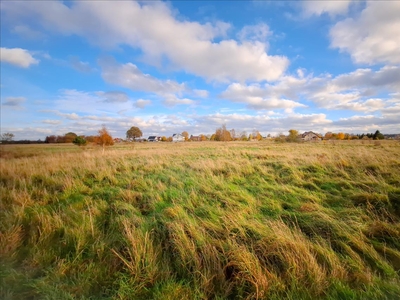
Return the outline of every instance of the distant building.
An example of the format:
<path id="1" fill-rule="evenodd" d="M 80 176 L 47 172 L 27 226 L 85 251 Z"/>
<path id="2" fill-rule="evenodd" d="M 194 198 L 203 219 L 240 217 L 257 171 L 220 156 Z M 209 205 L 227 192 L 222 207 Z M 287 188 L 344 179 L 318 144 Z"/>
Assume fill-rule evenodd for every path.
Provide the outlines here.
<path id="1" fill-rule="evenodd" d="M 301 140 L 304 141 L 320 141 L 322 140 L 322 136 L 318 134 L 311 131 L 307 132 L 304 132 L 304 133 L 300 135 Z"/>
<path id="2" fill-rule="evenodd" d="M 147 140 L 149 142 L 156 142 L 161 141 L 162 138 L 158 136 L 149 136 Z"/>
<path id="3" fill-rule="evenodd" d="M 172 141 L 175 142 L 183 142 L 185 141 L 185 137 L 181 134 L 177 133 L 178 134 L 173 134 L 172 137 Z"/>

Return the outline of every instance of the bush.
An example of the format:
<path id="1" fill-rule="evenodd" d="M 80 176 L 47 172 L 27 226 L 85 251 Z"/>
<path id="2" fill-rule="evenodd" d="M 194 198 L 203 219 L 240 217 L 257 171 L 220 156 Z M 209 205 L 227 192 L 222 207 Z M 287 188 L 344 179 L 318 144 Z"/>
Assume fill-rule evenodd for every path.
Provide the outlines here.
<path id="1" fill-rule="evenodd" d="M 88 143 L 87 142 L 83 137 L 78 136 L 73 140 L 73 144 L 80 146 L 84 146 Z"/>

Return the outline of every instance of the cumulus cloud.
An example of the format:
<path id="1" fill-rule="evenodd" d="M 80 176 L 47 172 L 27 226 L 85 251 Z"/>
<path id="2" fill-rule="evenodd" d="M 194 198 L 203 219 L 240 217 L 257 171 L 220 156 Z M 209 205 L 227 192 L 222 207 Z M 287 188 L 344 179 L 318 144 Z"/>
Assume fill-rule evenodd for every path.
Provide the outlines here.
<path id="1" fill-rule="evenodd" d="M 60 120 L 53 120 L 48 119 L 40 121 L 45 124 L 56 125 L 60 124 L 63 122 Z"/>
<path id="2" fill-rule="evenodd" d="M 6 106 L 15 107 L 21 107 L 22 105 L 26 100 L 26 98 L 22 97 L 7 97 L 6 100 L 2 105 Z"/>
<path id="3" fill-rule="evenodd" d="M 181 99 L 177 97 L 174 95 L 169 95 L 163 100 L 163 104 L 166 106 L 171 107 L 178 105 L 192 105 L 196 103 L 196 101 L 186 98 Z"/>
<path id="4" fill-rule="evenodd" d="M 45 35 L 42 33 L 29 27 L 30 26 L 20 25 L 16 25 L 12 30 L 12 32 L 22 37 L 23 38 L 33 40 L 40 40 L 45 38 Z"/>
<path id="5" fill-rule="evenodd" d="M 258 41 L 248 41 L 241 43 L 228 39 L 223 39 L 230 25 L 224 22 L 204 23 L 180 20 L 176 13 L 166 3 L 160 2 L 143 2 L 123 1 L 116 5 L 112 2 L 105 1 L 101 2 L 83 1 L 74 2 L 69 5 L 59 2 L 6 2 L 2 7 L 5 14 L 10 20 L 36 20 L 47 30 L 66 35 L 76 34 L 84 37 L 93 43 L 105 47 L 114 47 L 120 45 L 128 45 L 134 48 L 140 48 L 149 62 L 159 62 L 164 58 L 168 59 L 170 64 L 176 68 L 212 80 L 222 81 L 233 80 L 243 81 L 248 80 L 275 80 L 281 76 L 289 64 L 288 60 L 285 56 L 268 55 L 266 43 Z M 257 30 L 262 36 L 265 30 Z"/>
<path id="6" fill-rule="evenodd" d="M 208 97 L 209 93 L 207 90 L 203 90 L 195 89 L 193 91 L 194 95 L 200 97 L 204 98 Z"/>
<path id="7" fill-rule="evenodd" d="M 374 71 L 368 68 L 364 69 L 358 69 L 354 71 L 347 74 L 343 74 L 336 77 L 332 82 L 335 85 L 343 89 L 348 88 L 362 87 L 363 88 L 369 87 L 373 89 L 379 87 L 387 87 L 391 89 L 400 90 L 399 84 L 400 84 L 400 66 L 383 66 L 379 71 Z"/>
<path id="8" fill-rule="evenodd" d="M 29 51 L 25 49 L 17 48 L 5 48 L 1 47 L 0 50 L 0 57 L 1 61 L 15 65 L 19 67 L 26 68 L 34 64 L 38 64 L 39 60 L 35 59 Z"/>
<path id="9" fill-rule="evenodd" d="M 148 74 L 142 73 L 137 66 L 131 63 L 119 64 L 112 58 L 104 58 L 99 60 L 99 64 L 102 69 L 102 77 L 106 82 L 128 88 L 134 91 L 142 91 L 160 94 L 169 93 L 177 93 L 182 92 L 185 88 L 184 84 L 180 84 L 171 80 L 160 80 Z"/>
<path id="10" fill-rule="evenodd" d="M 274 84 L 253 84 L 247 85 L 239 83 L 233 83 L 219 96 L 233 102 L 237 102 L 245 104 L 250 108 L 257 109 L 293 109 L 299 107 L 304 107 L 303 101 L 313 101 L 318 107 L 333 110 L 342 110 L 363 111 L 368 112 L 381 110 L 389 105 L 388 99 L 373 97 L 382 93 L 396 93 L 400 92 L 400 67 L 394 66 L 386 66 L 376 71 L 369 69 L 358 69 L 353 72 L 336 76 L 332 78 L 328 73 L 320 76 L 305 75 L 303 71 L 298 74 L 298 77 L 292 76 L 284 76 Z"/>
<path id="11" fill-rule="evenodd" d="M 354 62 L 370 64 L 379 63 L 389 63 L 396 64 L 400 63 L 400 1 L 368 1 L 365 8 L 358 17 L 348 18 L 337 23 L 330 31 L 331 47 L 335 48 L 339 48 L 340 51 L 349 53 Z M 341 3 L 341 1 L 335 1 L 335 3 Z"/>
<path id="12" fill-rule="evenodd" d="M 139 99 L 137 100 L 133 103 L 134 107 L 142 109 L 151 104 L 152 102 L 151 100 Z"/>
<path id="13" fill-rule="evenodd" d="M 125 110 L 126 111 L 132 111 L 132 104 L 127 97 L 128 97 L 125 93 L 117 91 L 110 91 L 106 92 L 102 91 L 96 91 L 92 92 L 75 90 L 76 89 L 65 89 L 59 91 L 59 94 L 49 102 L 53 110 L 59 111 L 65 113 L 64 117 L 71 119 L 76 118 L 77 114 L 82 115 L 92 115 L 96 114 L 103 115 L 117 115 L 119 111 Z"/>
<path id="14" fill-rule="evenodd" d="M 278 98 L 273 95 L 267 95 L 270 93 L 268 91 L 257 84 L 247 86 L 239 83 L 234 83 L 229 86 L 220 96 L 233 102 L 243 103 L 247 105 L 248 108 L 255 109 L 282 109 L 291 110 L 297 107 L 306 107 L 303 104 L 290 100 Z"/>
<path id="15" fill-rule="evenodd" d="M 353 0 L 342 0 L 340 1 L 303 1 L 302 3 L 304 14 L 308 17 L 314 15 L 319 16 L 325 13 L 329 14 L 329 15 L 333 16 L 341 14 L 346 14 L 352 1 Z"/>
<path id="16" fill-rule="evenodd" d="M 55 114 L 56 115 L 69 120 L 77 120 L 81 117 L 76 113 L 67 113 L 61 112 L 57 110 L 53 109 L 47 109 L 45 110 L 41 110 L 40 112 Z"/>

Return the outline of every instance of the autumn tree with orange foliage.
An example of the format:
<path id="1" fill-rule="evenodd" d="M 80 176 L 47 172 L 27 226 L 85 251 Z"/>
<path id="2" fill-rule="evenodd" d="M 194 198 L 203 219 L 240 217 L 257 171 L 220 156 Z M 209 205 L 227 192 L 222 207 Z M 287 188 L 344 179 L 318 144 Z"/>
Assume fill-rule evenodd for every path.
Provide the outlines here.
<path id="1" fill-rule="evenodd" d="M 344 140 L 345 136 L 346 135 L 342 132 L 339 132 L 337 135 L 337 139 L 342 140 Z"/>
<path id="2" fill-rule="evenodd" d="M 110 146 L 114 144 L 114 141 L 112 137 L 109 133 L 105 126 L 104 126 L 98 131 L 99 135 L 96 138 L 96 144 L 101 145 L 103 149 L 103 153 L 104 155 L 105 148 L 106 146 Z"/>

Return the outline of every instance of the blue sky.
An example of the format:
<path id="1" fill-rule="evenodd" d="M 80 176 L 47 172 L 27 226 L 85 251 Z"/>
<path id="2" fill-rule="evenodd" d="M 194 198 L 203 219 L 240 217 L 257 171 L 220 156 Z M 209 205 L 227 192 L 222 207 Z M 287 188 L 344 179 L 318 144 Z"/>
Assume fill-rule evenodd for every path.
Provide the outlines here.
<path id="1" fill-rule="evenodd" d="M 95 134 L 104 124 L 115 137 L 124 137 L 130 126 L 139 126 L 145 135 L 166 135 L 187 131 L 191 134 L 210 134 L 223 124 L 237 132 L 259 130 L 263 135 L 285 133 L 290 129 L 323 133 L 328 131 L 353 133 L 372 132 L 378 129 L 384 133 L 400 133 L 400 1 L 233 1 L 168 1 L 120 1 L 1 1 L 1 131 L 14 133 L 16 139 L 44 139 L 47 135 L 71 132 L 88 135 Z"/>

